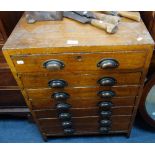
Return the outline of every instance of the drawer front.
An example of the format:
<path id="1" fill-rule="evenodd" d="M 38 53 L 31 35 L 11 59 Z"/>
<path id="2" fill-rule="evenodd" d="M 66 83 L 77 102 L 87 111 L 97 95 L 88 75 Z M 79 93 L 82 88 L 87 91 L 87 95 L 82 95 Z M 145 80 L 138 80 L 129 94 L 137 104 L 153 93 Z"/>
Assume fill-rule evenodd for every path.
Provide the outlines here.
<path id="1" fill-rule="evenodd" d="M 146 52 L 142 51 L 128 51 L 120 52 L 113 52 L 93 53 L 84 53 L 86 54 L 80 53 L 74 53 L 70 54 L 66 53 L 61 54 L 47 54 L 43 55 L 43 54 L 21 55 L 17 55 L 11 56 L 13 62 L 18 73 L 19 72 L 49 72 L 48 68 L 43 67 L 43 63 L 48 61 L 49 60 L 58 60 L 62 62 L 64 64 L 60 65 L 61 64 L 55 66 L 59 67 L 62 67 L 62 70 L 56 72 L 63 72 L 70 71 L 68 72 L 85 71 L 97 71 L 98 73 L 102 73 L 104 69 L 99 68 L 101 67 L 97 67 L 97 64 L 102 61 L 100 60 L 107 59 L 112 59 L 116 61 L 117 61 L 118 67 L 114 69 L 109 69 L 112 70 L 124 70 L 133 69 L 131 70 L 138 69 L 142 69 L 146 56 Z M 107 62 L 104 62 L 104 65 L 107 65 Z M 113 68 L 115 65 L 113 66 L 112 64 Z"/>
<path id="2" fill-rule="evenodd" d="M 64 74 L 60 73 L 54 74 L 56 73 L 42 74 L 44 73 L 30 74 L 25 74 L 19 75 L 23 84 L 24 88 L 44 88 L 48 87 L 48 85 L 49 81 L 54 80 L 63 80 L 67 82 L 68 83 L 68 87 L 76 87 L 80 86 L 84 87 L 91 86 L 99 86 L 100 84 L 98 81 L 106 78 L 107 77 L 114 79 L 116 81 L 114 85 L 132 85 L 139 84 L 140 82 L 141 73 L 140 72 L 134 73 L 115 73 L 99 74 L 93 73 L 95 74 L 86 74 L 83 72 L 81 73 L 66 73 Z"/>
<path id="3" fill-rule="evenodd" d="M 20 91 L 21 90 L 12 90 L 6 89 L 8 90 L 0 90 L 0 108 L 1 106 L 4 107 L 21 107 L 26 106 L 24 99 Z"/>
<path id="4" fill-rule="evenodd" d="M 0 86 L 16 86 L 17 84 L 12 74 L 10 69 L 0 69 Z"/>
<path id="5" fill-rule="evenodd" d="M 97 107 L 95 108 L 80 108 L 74 109 L 76 108 L 72 109 L 74 108 L 69 109 L 69 111 L 67 113 L 69 112 L 70 113 L 72 117 L 76 117 L 91 116 L 99 116 L 101 111 L 102 110 Z M 38 119 L 41 118 L 58 118 L 58 111 L 55 109 L 49 109 L 47 110 L 34 110 L 34 112 L 36 116 Z M 131 115 L 132 113 L 133 107 L 129 106 L 125 107 L 114 107 L 109 110 L 106 111 L 109 111 L 113 114 L 111 115 Z"/>
<path id="6" fill-rule="evenodd" d="M 114 107 L 115 106 L 134 106 L 134 103 L 136 98 L 134 97 L 124 97 L 120 98 L 114 98 L 107 100 L 109 99 L 104 100 L 103 98 L 103 100 L 99 99 L 95 99 L 89 98 L 80 100 L 78 99 L 71 99 L 71 98 L 67 101 L 70 105 L 71 103 L 72 108 L 89 108 L 96 107 L 100 101 L 111 101 Z M 50 99 L 34 99 L 36 100 L 31 101 L 32 109 L 36 110 L 47 109 L 54 109 L 56 104 L 56 102 Z"/>
<path id="7" fill-rule="evenodd" d="M 95 99 L 102 98 L 97 94 L 101 91 L 104 91 L 109 90 L 107 91 L 113 92 L 115 93 L 115 97 L 133 96 L 136 96 L 138 91 L 139 86 L 133 85 L 135 86 L 124 86 L 116 87 L 102 88 L 95 87 L 89 88 L 77 88 L 79 87 L 72 89 L 74 88 L 68 88 L 70 87 L 63 89 L 52 89 L 48 88 L 42 89 L 26 89 L 27 94 L 29 95 L 29 99 L 35 100 L 36 99 L 45 99 L 43 98 L 51 99 L 53 94 L 53 93 L 58 92 L 65 92 L 69 94 L 70 96 L 70 98 L 74 99 L 79 98 L 79 99 L 91 97 L 91 98 L 97 100 Z"/>
<path id="8" fill-rule="evenodd" d="M 75 130 L 75 134 L 78 133 L 87 133 L 91 132 L 100 133 L 99 130 L 100 126 L 99 122 L 100 118 L 96 116 L 92 117 L 80 117 L 72 118 L 73 126 L 73 127 Z M 44 132 L 46 134 L 52 134 L 50 135 L 57 134 L 64 135 L 63 129 L 61 125 L 61 122 L 57 119 L 40 119 L 39 122 L 42 132 Z M 127 131 L 128 129 L 129 124 L 130 120 L 130 116 L 114 116 L 111 120 L 112 122 L 111 129 L 108 131 L 109 133 L 115 131 Z"/>

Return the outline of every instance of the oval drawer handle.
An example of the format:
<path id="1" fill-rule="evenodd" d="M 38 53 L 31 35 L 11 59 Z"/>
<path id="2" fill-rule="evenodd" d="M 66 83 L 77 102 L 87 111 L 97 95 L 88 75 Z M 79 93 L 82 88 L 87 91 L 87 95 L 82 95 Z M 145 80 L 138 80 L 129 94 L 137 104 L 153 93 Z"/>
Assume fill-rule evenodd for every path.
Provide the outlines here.
<path id="1" fill-rule="evenodd" d="M 59 103 L 56 105 L 56 109 L 59 111 L 68 111 L 71 107 L 71 105 L 67 103 Z"/>
<path id="2" fill-rule="evenodd" d="M 105 77 L 100 79 L 99 78 L 98 83 L 102 86 L 112 86 L 116 84 L 116 80 L 114 78 L 110 77 Z"/>
<path id="3" fill-rule="evenodd" d="M 111 98 L 117 95 L 114 93 L 116 92 L 112 91 L 106 90 L 108 91 L 99 91 L 98 94 L 101 98 Z"/>
<path id="4" fill-rule="evenodd" d="M 109 109 L 113 106 L 112 102 L 108 101 L 102 101 L 98 103 L 98 106 L 103 109 L 108 110 Z"/>
<path id="5" fill-rule="evenodd" d="M 62 61 L 58 60 L 48 60 L 43 63 L 43 68 L 44 66 L 47 70 L 54 71 L 55 71 L 63 69 L 65 65 L 64 64 Z"/>
<path id="6" fill-rule="evenodd" d="M 109 127 L 100 127 L 99 131 L 100 131 L 101 134 L 105 134 L 109 132 L 111 128 Z"/>
<path id="7" fill-rule="evenodd" d="M 63 122 L 62 123 L 62 127 L 65 129 L 73 127 L 72 126 L 72 122 L 70 121 L 65 121 Z"/>
<path id="8" fill-rule="evenodd" d="M 101 120 L 100 122 L 100 126 L 103 127 L 110 127 L 112 123 L 111 120 Z"/>
<path id="9" fill-rule="evenodd" d="M 72 128 L 68 128 L 64 129 L 64 134 L 69 134 L 69 135 L 74 133 L 76 131 Z"/>
<path id="10" fill-rule="evenodd" d="M 65 100 L 69 98 L 71 96 L 67 93 L 63 92 L 55 92 L 57 93 L 53 93 L 52 96 L 55 100 Z"/>
<path id="11" fill-rule="evenodd" d="M 102 69 L 108 69 L 117 68 L 119 65 L 118 61 L 114 59 L 103 59 L 105 60 L 101 60 L 97 65 L 97 67 L 100 67 Z"/>
<path id="12" fill-rule="evenodd" d="M 107 117 L 111 117 L 112 116 L 112 112 L 110 111 L 101 111 L 100 113 L 101 117 L 105 117 L 103 118 Z"/>
<path id="13" fill-rule="evenodd" d="M 51 80 L 48 82 L 48 86 L 52 88 L 63 88 L 68 85 L 66 81 L 62 80 Z"/>
<path id="14" fill-rule="evenodd" d="M 71 114 L 69 113 L 60 113 L 59 115 L 59 119 L 62 120 L 70 120 L 71 118 Z"/>

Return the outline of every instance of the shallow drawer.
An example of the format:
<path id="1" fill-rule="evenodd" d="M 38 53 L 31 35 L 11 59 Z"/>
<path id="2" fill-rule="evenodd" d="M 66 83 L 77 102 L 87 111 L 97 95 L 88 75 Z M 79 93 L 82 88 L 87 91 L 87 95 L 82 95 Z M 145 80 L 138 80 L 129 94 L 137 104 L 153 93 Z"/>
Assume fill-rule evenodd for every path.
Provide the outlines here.
<path id="1" fill-rule="evenodd" d="M 100 114 L 101 110 L 100 108 L 100 111 L 98 107 L 95 108 L 78 108 L 74 109 L 72 107 L 69 111 L 69 113 L 70 113 L 72 117 L 76 117 L 91 116 L 98 116 Z M 53 109 L 48 109 L 46 110 L 34 110 L 35 116 L 38 118 L 56 118 L 58 117 L 58 113 L 57 110 Z M 133 107 L 129 107 L 127 106 L 125 107 L 112 107 L 110 111 L 111 111 L 112 115 L 131 115 L 132 113 Z"/>
<path id="2" fill-rule="evenodd" d="M 35 54 L 19 55 L 15 55 L 11 56 L 11 58 L 14 64 L 17 71 L 18 72 L 50 72 L 44 66 L 43 68 L 43 63 L 49 60 L 59 60 L 63 62 L 64 66 L 65 67 L 61 70 L 56 72 L 63 72 L 70 71 L 68 72 L 85 71 L 97 71 L 98 73 L 102 73 L 104 69 L 99 68 L 101 67 L 97 67 L 97 64 L 103 59 L 113 59 L 118 62 L 119 66 L 118 67 L 114 69 L 109 69 L 112 70 L 124 70 L 133 69 L 131 70 L 138 69 L 142 69 L 146 56 L 146 52 L 142 51 L 119 51 L 117 52 L 89 53 L 76 53 L 50 54 Z"/>
<path id="3" fill-rule="evenodd" d="M 81 100 L 77 99 L 73 99 L 71 98 L 66 101 L 71 104 L 72 108 L 89 108 L 96 107 L 99 102 L 103 100 L 100 99 L 84 98 Z M 36 110 L 39 109 L 46 109 L 53 108 L 51 109 L 55 108 L 56 102 L 50 99 L 36 99 L 32 101 L 31 102 L 32 109 Z M 113 98 L 110 100 L 108 101 L 111 101 L 114 107 L 115 106 L 134 106 L 135 101 L 135 97 L 123 97 L 119 98 Z M 107 101 L 109 100 L 104 100 Z"/>
<path id="4" fill-rule="evenodd" d="M 140 72 L 134 73 L 111 73 L 101 74 L 97 74 L 94 72 L 93 74 L 89 73 L 86 74 L 83 72 L 79 73 L 56 73 L 58 74 L 52 73 L 48 73 L 43 74 L 43 73 L 32 74 L 26 73 L 28 74 L 20 74 L 19 76 L 25 88 L 44 88 L 48 87 L 48 82 L 52 80 L 63 80 L 67 82 L 68 83 L 68 87 L 75 87 L 82 86 L 80 87 L 93 86 L 99 86 L 98 80 L 102 79 L 106 77 L 110 77 L 114 79 L 116 81 L 115 85 L 130 85 L 139 84 L 140 82 L 141 73 Z"/>
<path id="5" fill-rule="evenodd" d="M 0 90 L 0 108 L 1 106 L 4 107 L 17 107 L 26 106 L 24 99 L 20 91 L 21 90 L 14 90 L 10 89 L 10 90 L 8 89 L 6 90 Z"/>
<path id="6" fill-rule="evenodd" d="M 99 117 L 95 116 L 91 117 L 77 117 L 72 119 L 74 129 L 76 130 L 75 134 L 78 133 L 83 133 L 95 132 L 99 133 L 99 127 L 100 129 L 99 120 L 100 120 Z M 50 119 L 46 118 L 48 119 L 40 119 L 39 122 L 41 129 L 45 134 L 64 134 L 63 131 L 63 127 L 62 129 L 61 122 L 57 119 Z M 116 116 L 111 118 L 112 122 L 111 129 L 110 128 L 109 132 L 118 131 L 127 131 L 129 126 L 130 120 L 130 116 Z"/>
<path id="7" fill-rule="evenodd" d="M 10 69 L 0 69 L 0 86 L 16 86 L 17 84 L 14 78 Z"/>
<path id="8" fill-rule="evenodd" d="M 58 92 L 65 92 L 69 94 L 70 96 L 70 98 L 74 99 L 78 98 L 80 99 L 90 97 L 96 100 L 97 98 L 101 98 L 98 94 L 98 92 L 102 91 L 106 91 L 107 90 L 115 92 L 115 97 L 132 96 L 136 96 L 138 91 L 139 86 L 134 85 L 132 86 L 124 86 L 116 87 L 118 86 L 112 87 L 107 88 L 109 87 L 103 89 L 103 88 L 94 87 L 90 88 L 82 88 L 78 87 L 74 88 L 71 88 L 57 89 L 46 88 L 42 89 L 27 89 L 25 90 L 27 93 L 29 97 L 29 99 L 45 99 L 43 98 L 51 99 L 53 93 Z"/>

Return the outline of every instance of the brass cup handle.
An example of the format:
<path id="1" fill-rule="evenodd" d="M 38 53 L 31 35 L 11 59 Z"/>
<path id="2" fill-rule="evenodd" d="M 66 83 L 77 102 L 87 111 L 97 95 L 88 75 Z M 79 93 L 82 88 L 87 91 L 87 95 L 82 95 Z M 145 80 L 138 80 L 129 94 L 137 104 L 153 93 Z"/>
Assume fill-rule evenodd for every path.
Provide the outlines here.
<path id="1" fill-rule="evenodd" d="M 119 65 L 118 61 L 114 59 L 103 59 L 105 60 L 101 60 L 97 65 L 97 67 L 100 67 L 102 69 L 108 69 L 117 68 Z"/>
<path id="2" fill-rule="evenodd" d="M 113 106 L 112 102 L 108 101 L 102 101 L 98 103 L 98 105 L 101 109 L 108 110 Z"/>
<path id="3" fill-rule="evenodd" d="M 106 117 L 111 117 L 112 116 L 112 112 L 110 111 L 104 111 L 104 110 L 100 112 L 101 117 L 106 118 L 104 117 L 108 118 Z"/>
<path id="4" fill-rule="evenodd" d="M 65 103 L 61 102 L 57 104 L 56 105 L 56 109 L 59 111 L 57 112 L 68 111 L 71 107 L 72 106 L 68 103 Z"/>
<path id="5" fill-rule="evenodd" d="M 63 122 L 62 123 L 62 127 L 65 129 L 73 127 L 72 126 L 72 122 L 70 121 L 65 121 Z"/>
<path id="6" fill-rule="evenodd" d="M 66 81 L 62 80 L 51 80 L 48 82 L 48 86 L 52 88 L 63 88 L 68 85 Z"/>
<path id="7" fill-rule="evenodd" d="M 110 127 L 112 123 L 111 120 L 101 120 L 100 122 L 100 126 L 103 127 Z"/>
<path id="8" fill-rule="evenodd" d="M 64 134 L 65 134 L 69 135 L 74 133 L 76 131 L 72 128 L 68 128 L 64 129 Z"/>
<path id="9" fill-rule="evenodd" d="M 104 90 L 106 91 L 99 91 L 98 94 L 101 98 L 111 98 L 117 95 L 115 93 L 114 91 Z"/>
<path id="10" fill-rule="evenodd" d="M 60 113 L 58 117 L 59 117 L 60 120 L 70 120 L 71 118 L 71 114 L 69 113 Z"/>
<path id="11" fill-rule="evenodd" d="M 71 96 L 67 93 L 63 92 L 55 92 L 57 93 L 53 93 L 52 96 L 54 99 L 59 101 L 60 100 L 65 100 L 69 98 Z"/>
<path id="12" fill-rule="evenodd" d="M 60 70 L 64 68 L 64 66 L 65 66 L 63 62 L 59 60 L 47 60 L 49 61 L 45 61 L 43 64 L 43 67 L 47 69 L 47 70 L 54 71 Z"/>
<path id="13" fill-rule="evenodd" d="M 116 84 L 116 80 L 114 78 L 110 77 L 106 77 L 99 79 L 98 82 L 100 85 L 101 86 L 112 86 Z"/>
<path id="14" fill-rule="evenodd" d="M 109 132 L 111 128 L 109 127 L 100 127 L 99 130 L 101 134 L 104 134 L 109 133 Z"/>

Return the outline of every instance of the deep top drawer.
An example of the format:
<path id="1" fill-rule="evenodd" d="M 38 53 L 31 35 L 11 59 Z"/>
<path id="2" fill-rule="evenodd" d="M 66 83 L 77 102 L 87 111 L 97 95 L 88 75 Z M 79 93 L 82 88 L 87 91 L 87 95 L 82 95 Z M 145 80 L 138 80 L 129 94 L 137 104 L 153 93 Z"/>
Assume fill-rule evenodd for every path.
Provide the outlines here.
<path id="1" fill-rule="evenodd" d="M 103 70 L 112 69 L 117 71 L 118 70 L 142 69 L 146 56 L 146 52 L 142 51 L 121 51 L 117 52 L 113 52 L 93 53 L 73 53 L 53 54 L 37 54 L 19 55 L 15 55 L 11 56 L 17 72 L 43 72 L 56 71 L 60 72 L 67 71 L 71 72 L 80 71 L 92 71 L 103 72 Z"/>

